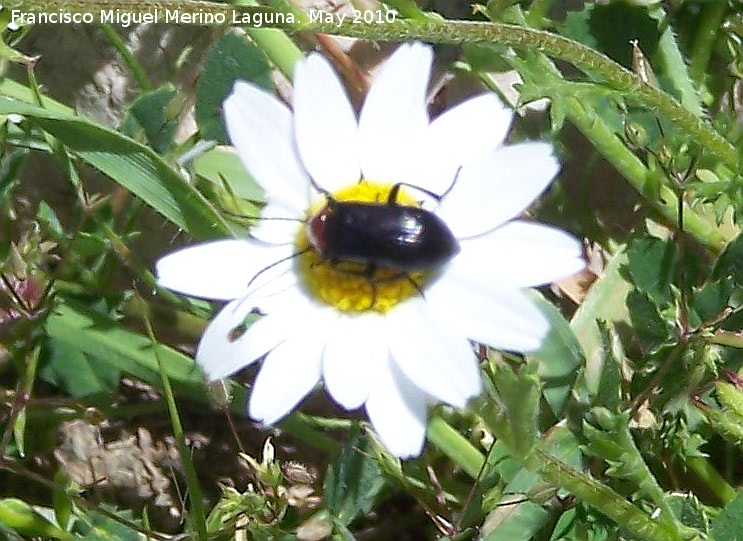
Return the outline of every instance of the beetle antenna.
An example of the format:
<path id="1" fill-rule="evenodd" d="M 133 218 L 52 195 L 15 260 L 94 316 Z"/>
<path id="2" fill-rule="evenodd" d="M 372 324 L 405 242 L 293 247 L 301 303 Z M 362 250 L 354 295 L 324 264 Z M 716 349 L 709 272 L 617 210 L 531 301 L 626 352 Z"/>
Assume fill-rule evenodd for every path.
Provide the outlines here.
<path id="1" fill-rule="evenodd" d="M 439 201 L 448 195 L 454 187 L 457 181 L 459 176 L 462 169 L 461 165 L 457 170 L 455 175 L 451 183 L 447 189 L 439 196 Z"/>
<path id="2" fill-rule="evenodd" d="M 426 189 L 410 183 L 401 182 L 393 185 L 390 191 L 387 203 L 391 205 L 395 205 L 397 201 L 397 197 L 401 186 L 404 186 L 418 191 L 427 195 L 438 202 L 440 201 L 443 196 Z M 444 195 L 450 191 L 452 187 L 449 187 Z"/>
<path id="3" fill-rule="evenodd" d="M 306 253 L 312 249 L 312 246 L 298 252 L 280 259 L 270 264 L 262 269 L 256 274 L 251 278 L 246 287 L 246 289 L 249 289 L 256 279 L 267 271 L 286 261 L 290 260 Z"/>
<path id="4" fill-rule="evenodd" d="M 323 195 L 328 199 L 332 199 L 332 197 L 329 191 L 323 188 L 318 184 L 317 183 L 313 177 L 308 174 L 309 179 L 312 187 L 319 193 Z"/>

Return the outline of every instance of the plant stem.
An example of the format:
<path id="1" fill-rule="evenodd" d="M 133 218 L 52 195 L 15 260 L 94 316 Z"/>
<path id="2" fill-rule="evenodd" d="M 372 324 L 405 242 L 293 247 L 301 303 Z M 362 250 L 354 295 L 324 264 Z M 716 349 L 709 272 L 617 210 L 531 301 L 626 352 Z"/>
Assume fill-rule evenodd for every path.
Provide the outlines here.
<path id="1" fill-rule="evenodd" d="M 191 505 L 191 515 L 198 534 L 198 539 L 207 540 L 207 531 L 204 505 L 197 474 L 191 457 L 190 450 L 186 443 L 183 429 L 169 376 L 159 351 L 159 344 L 156 339 L 149 318 L 145 316 L 144 320 L 148 334 L 153 346 L 153 353 L 157 360 L 165 399 L 167 405 L 171 423 L 181 459 L 186 475 Z"/>
<path id="2" fill-rule="evenodd" d="M 461 467 L 464 472 L 474 479 L 477 479 L 484 464 L 484 457 L 476 448 L 457 431 L 438 415 L 433 415 L 428 423 L 427 434 L 427 438 L 456 463 Z"/>
<path id="3" fill-rule="evenodd" d="M 287 30 L 293 32 L 325 33 L 373 40 L 392 41 L 420 39 L 428 42 L 458 44 L 469 43 L 495 43 L 519 49 L 537 50 L 551 57 L 567 61 L 597 81 L 625 94 L 628 100 L 649 109 L 677 126 L 721 161 L 736 170 L 739 161 L 737 149 L 726 140 L 704 119 L 696 116 L 667 94 L 656 88 L 643 82 L 638 76 L 601 53 L 579 43 L 556 34 L 514 25 L 486 22 L 440 20 L 429 15 L 425 20 L 415 19 L 399 20 L 383 24 L 357 24 L 352 21 L 338 22 L 311 22 L 306 17 L 296 17 L 299 21 L 287 21 Z M 169 10 L 203 14 L 254 13 L 256 9 L 265 11 L 271 8 L 258 8 L 254 6 L 238 6 L 195 0 L 141 0 L 134 2 L 111 0 L 16 0 L 7 7 L 36 13 L 62 10 L 70 12 L 99 13 L 103 10 L 123 10 L 132 13 L 154 13 L 156 9 L 162 14 Z M 281 69 L 291 71 L 293 67 L 285 66 Z"/>
<path id="4" fill-rule="evenodd" d="M 134 55 L 129 50 L 124 41 L 113 26 L 107 23 L 103 23 L 99 26 L 109 40 L 123 58 L 127 66 L 132 72 L 138 84 L 142 90 L 147 91 L 152 90 L 152 85 L 142 67 Z"/>
<path id="5" fill-rule="evenodd" d="M 608 487 L 587 474 L 572 468 L 542 449 L 536 449 L 526 457 L 522 459 L 527 468 L 540 474 L 543 479 L 556 486 L 565 488 L 579 499 L 592 506 L 624 528 L 639 538 L 649 541 L 680 541 L 682 537 L 666 523 L 657 521 Z"/>

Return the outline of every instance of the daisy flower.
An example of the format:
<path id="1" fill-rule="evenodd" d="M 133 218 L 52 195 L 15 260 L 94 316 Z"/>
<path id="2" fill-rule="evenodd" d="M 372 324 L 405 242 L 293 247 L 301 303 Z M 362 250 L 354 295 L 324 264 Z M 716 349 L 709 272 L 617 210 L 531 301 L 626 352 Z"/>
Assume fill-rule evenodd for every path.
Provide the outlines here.
<path id="1" fill-rule="evenodd" d="M 160 284 L 183 294 L 228 302 L 208 326 L 197 349 L 196 361 L 210 380 L 224 378 L 262 359 L 263 363 L 249 398 L 249 416 L 270 425 L 285 417 L 321 380 L 331 397 L 346 410 L 364 407 L 372 425 L 384 445 L 398 457 L 418 456 L 424 444 L 428 404 L 439 402 L 462 408 L 483 388 L 471 340 L 505 350 L 526 352 L 538 349 L 550 327 L 524 290 L 573 274 L 585 266 L 578 240 L 551 227 L 515 219 L 546 189 L 560 168 L 549 144 L 538 142 L 503 145 L 513 116 L 492 93 L 478 94 L 430 121 L 425 100 L 433 53 L 428 45 L 413 43 L 400 46 L 377 71 L 358 119 L 331 64 L 318 54 L 311 54 L 297 64 L 294 83 L 293 111 L 263 89 L 246 82 L 238 82 L 224 104 L 225 124 L 238 156 L 268 197 L 263 216 L 248 238 L 222 240 L 189 247 L 163 257 L 156 265 Z M 450 230 L 454 246 L 440 262 L 412 269 L 368 265 L 368 259 L 328 258 L 322 243 L 333 244 L 338 238 L 316 226 L 333 201 L 424 208 L 423 215 Z M 250 312 L 263 315 L 247 328 L 244 322 Z"/>

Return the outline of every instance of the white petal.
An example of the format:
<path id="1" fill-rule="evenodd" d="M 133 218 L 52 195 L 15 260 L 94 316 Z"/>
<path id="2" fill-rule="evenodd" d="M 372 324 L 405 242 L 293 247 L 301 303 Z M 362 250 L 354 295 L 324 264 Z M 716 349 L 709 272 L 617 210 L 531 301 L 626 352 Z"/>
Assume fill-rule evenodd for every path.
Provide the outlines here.
<path id="1" fill-rule="evenodd" d="M 401 45 L 395 52 L 380 68 L 367 95 L 359 120 L 359 136 L 361 168 L 365 178 L 379 182 L 414 182 L 418 165 L 425 157 L 427 139 L 428 117 L 426 103 L 426 93 L 433 54 L 430 47 L 419 43 Z"/>
<path id="2" fill-rule="evenodd" d="M 560 230 L 540 224 L 521 221 L 514 221 L 505 224 L 495 230 L 484 235 L 461 241 L 461 252 L 451 263 L 450 270 L 459 275 L 476 277 L 484 283 L 491 281 L 499 286 L 521 288 L 543 285 L 579 272 L 585 267 L 582 245 L 576 238 Z"/>
<path id="3" fill-rule="evenodd" d="M 169 289 L 192 296 L 221 300 L 230 300 L 244 296 L 247 291 L 247 286 L 251 278 L 271 261 L 283 250 L 249 239 L 230 239 L 205 243 L 185 248 L 162 257 L 156 264 L 156 271 L 160 285 Z"/>
<path id="4" fill-rule="evenodd" d="M 231 337 L 235 328 L 243 325 L 246 317 L 253 307 L 249 304 L 237 300 L 226 305 L 208 325 L 203 335 L 196 352 L 196 361 L 209 380 L 222 379 L 247 366 L 258 358 L 244 355 L 244 344 L 239 340 L 233 341 Z"/>
<path id="5" fill-rule="evenodd" d="M 285 105 L 261 88 L 244 81 L 238 81 L 235 85 L 232 93 L 225 101 L 223 106 L 226 125 L 231 140 L 243 164 L 266 193 L 268 201 L 278 201 L 290 208 L 303 211 L 307 205 L 310 182 L 295 150 L 291 112 Z"/>
<path id="6" fill-rule="evenodd" d="M 549 331 L 549 322 L 529 298 L 522 291 L 505 289 L 499 290 L 497 286 L 468 281 L 452 273 L 448 273 L 426 290 L 426 298 L 433 311 L 446 316 L 461 332 L 471 339 L 498 349 L 522 352 L 528 352 L 538 349 Z"/>
<path id="7" fill-rule="evenodd" d="M 366 403 L 366 410 L 373 427 L 382 442 L 391 453 L 401 458 L 418 456 L 422 450 L 425 438 L 427 411 L 425 395 L 390 363 L 384 367 Z"/>
<path id="8" fill-rule="evenodd" d="M 391 354 L 397 366 L 419 388 L 432 397 L 457 407 L 464 407 L 468 399 L 478 394 L 481 390 L 480 376 L 473 350 L 464 335 L 439 321 L 431 314 L 425 301 L 419 298 L 414 298 L 400 304 L 387 315 L 387 320 Z"/>
<path id="9" fill-rule="evenodd" d="M 294 77 L 294 94 L 293 103 L 296 144 L 305 167 L 314 181 L 327 191 L 333 191 L 344 186 L 356 183 L 360 177 L 357 136 L 357 122 L 355 113 L 335 72 L 327 60 L 318 54 L 310 54 L 305 60 L 297 64 Z"/>
<path id="10" fill-rule="evenodd" d="M 261 219 L 251 228 L 250 233 L 252 237 L 271 244 L 291 244 L 295 242 L 297 234 L 300 228 L 305 226 L 303 224 L 304 214 L 297 214 L 295 210 L 276 202 L 272 201 L 261 211 Z"/>
<path id="11" fill-rule="evenodd" d="M 494 93 L 490 92 L 473 97 L 446 111 L 431 122 L 429 129 L 429 140 L 428 159 L 421 167 L 423 172 L 413 183 L 435 193 L 442 194 L 450 187 L 460 167 L 482 157 L 501 146 L 510 127 L 513 116 L 512 111 L 506 107 Z"/>
<path id="12" fill-rule="evenodd" d="M 217 317 L 211 322 L 204 335 L 197 351 L 196 358 L 197 362 L 211 380 L 225 378 L 254 362 L 296 333 L 294 329 L 301 328 L 302 322 L 308 318 L 307 303 L 292 303 L 257 319 L 245 332 L 234 340 L 226 339 L 234 328 L 242 324 L 245 317 L 252 307 L 252 303 L 236 301 L 224 308 Z"/>
<path id="13" fill-rule="evenodd" d="M 335 401 L 348 410 L 357 408 L 365 402 L 378 376 L 379 370 L 387 361 L 389 353 L 384 336 L 384 321 L 382 316 L 374 314 L 366 314 L 362 316 L 340 317 L 334 327 L 327 330 L 328 337 L 323 360 L 323 376 L 326 388 Z"/>
<path id="14" fill-rule="evenodd" d="M 273 424 L 288 413 L 313 389 L 320 379 L 322 353 L 325 342 L 325 336 L 309 333 L 295 333 L 293 337 L 279 345 L 268 354 L 256 379 L 250 396 L 248 412 L 251 417 L 266 424 Z"/>
<path id="15" fill-rule="evenodd" d="M 457 238 L 469 237 L 487 232 L 520 214 L 544 191 L 559 170 L 559 164 L 552 151 L 552 146 L 546 143 L 531 142 L 501 148 L 486 156 L 463 167 L 452 190 L 442 201 L 436 212 L 449 226 Z"/>

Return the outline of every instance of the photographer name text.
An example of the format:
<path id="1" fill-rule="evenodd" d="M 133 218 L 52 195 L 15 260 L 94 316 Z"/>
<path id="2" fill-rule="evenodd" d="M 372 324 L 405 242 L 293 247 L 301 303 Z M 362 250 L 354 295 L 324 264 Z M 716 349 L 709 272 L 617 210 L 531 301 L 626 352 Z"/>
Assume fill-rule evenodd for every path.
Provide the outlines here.
<path id="1" fill-rule="evenodd" d="M 292 26 L 297 22 L 294 14 L 271 11 L 244 11 L 227 9 L 223 12 L 205 11 L 187 11 L 175 9 L 160 10 L 156 8 L 151 11 L 140 12 L 111 9 L 100 10 L 97 15 L 93 13 L 72 12 L 63 10 L 46 12 L 26 12 L 15 9 L 11 11 L 11 23 L 19 26 L 33 24 L 91 24 L 95 22 L 119 25 L 126 28 L 133 24 L 149 24 L 158 23 L 188 25 L 220 25 L 225 24 L 276 27 Z M 332 13 L 319 10 L 309 10 L 307 14 L 309 23 L 333 24 L 339 27 L 345 22 L 356 24 L 379 24 L 395 22 L 397 15 L 396 11 L 374 10 L 361 11 L 355 10 L 351 13 Z"/>

